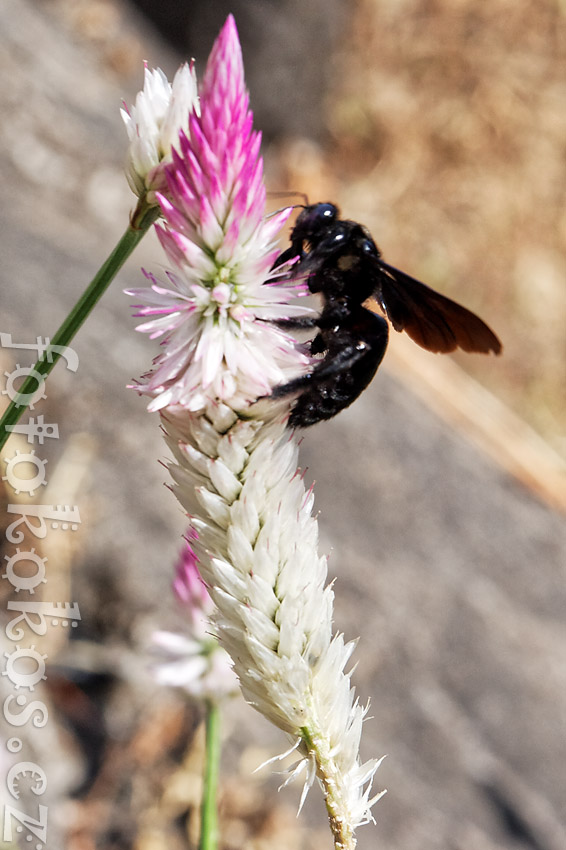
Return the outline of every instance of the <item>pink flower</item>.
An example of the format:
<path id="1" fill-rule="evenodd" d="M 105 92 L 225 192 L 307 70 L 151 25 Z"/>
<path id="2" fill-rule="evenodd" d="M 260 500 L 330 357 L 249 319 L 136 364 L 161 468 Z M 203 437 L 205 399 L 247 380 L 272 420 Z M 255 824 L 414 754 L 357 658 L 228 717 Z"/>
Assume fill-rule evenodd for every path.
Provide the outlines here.
<path id="1" fill-rule="evenodd" d="M 202 634 L 210 630 L 208 623 L 210 615 L 214 608 L 214 604 L 206 588 L 198 569 L 198 559 L 190 542 L 198 537 L 193 529 L 189 528 L 186 539 L 186 544 L 182 549 L 176 567 L 173 589 L 176 597 L 184 608 L 189 617 L 192 629 L 199 629 L 204 626 Z"/>
<path id="2" fill-rule="evenodd" d="M 305 308 L 289 304 L 291 299 L 306 292 L 303 284 L 278 284 L 270 269 L 279 252 L 276 239 L 291 210 L 286 209 L 266 219 L 262 160 L 259 154 L 261 135 L 254 129 L 244 77 L 241 52 L 234 20 L 230 15 L 211 53 L 200 89 L 200 113 L 190 112 L 187 132 L 182 131 L 170 165 L 166 167 L 167 194 L 157 194 L 165 224 L 156 226 L 159 238 L 175 271 L 167 274 L 164 281 L 147 272 L 152 288 L 131 292 L 142 299 L 135 314 L 146 319 L 137 329 L 162 339 L 162 351 L 137 389 L 153 398 L 149 408 L 154 410 L 176 405 L 192 411 L 200 411 L 212 400 L 224 400 L 235 409 L 244 409 L 261 396 L 269 394 L 271 387 L 306 369 L 310 359 L 292 338 L 267 321 L 305 312 Z"/>
<path id="3" fill-rule="evenodd" d="M 152 668 L 158 684 L 182 688 L 195 698 L 212 699 L 216 701 L 223 697 L 236 694 L 240 688 L 227 652 L 219 645 L 209 618 L 215 607 L 198 570 L 196 555 L 191 545 L 196 533 L 190 528 L 176 567 L 173 589 L 183 611 L 183 628 L 176 631 L 157 631 L 152 635 L 153 646 L 164 658 Z"/>

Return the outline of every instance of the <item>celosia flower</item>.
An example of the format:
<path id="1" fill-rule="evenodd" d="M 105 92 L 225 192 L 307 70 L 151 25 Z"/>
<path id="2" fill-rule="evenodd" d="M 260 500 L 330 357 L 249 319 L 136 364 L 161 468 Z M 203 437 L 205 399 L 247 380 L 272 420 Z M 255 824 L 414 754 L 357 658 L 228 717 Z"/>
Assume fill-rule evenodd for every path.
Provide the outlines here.
<path id="1" fill-rule="evenodd" d="M 161 69 L 150 70 L 146 63 L 144 74 L 144 88 L 137 94 L 135 105 L 130 108 L 124 103 L 121 114 L 125 124 L 130 142 L 127 159 L 126 176 L 132 190 L 139 198 L 149 193 L 148 202 L 156 203 L 154 191 L 166 187 L 163 168 L 172 158 L 173 145 L 178 143 L 180 130 L 187 130 L 190 113 L 198 107 L 195 73 L 193 68 L 185 63 L 178 70 L 171 85 Z"/>
<path id="2" fill-rule="evenodd" d="M 172 164 L 166 168 L 169 196 L 158 195 L 166 226 L 156 228 L 161 242 L 175 269 L 164 282 L 149 274 L 153 290 L 132 290 L 144 300 L 136 315 L 151 318 L 137 329 L 162 338 L 162 352 L 138 389 L 154 398 L 149 408 L 154 410 L 178 404 L 189 410 L 202 410 L 211 400 L 230 400 L 230 405 L 242 408 L 309 364 L 309 359 L 298 351 L 295 341 L 267 321 L 306 311 L 289 303 L 291 298 L 306 291 L 304 284 L 270 285 L 272 265 L 279 252 L 275 240 L 290 213 L 289 209 L 265 219 L 265 196 L 259 152 L 260 134 L 254 131 L 242 74 L 241 57 L 227 53 L 221 40 L 212 53 L 200 93 L 201 114 L 190 114 L 188 132 L 180 135 L 179 153 L 174 149 Z"/>
<path id="3" fill-rule="evenodd" d="M 279 422 L 242 421 L 228 405 L 210 405 L 203 417 L 179 409 L 167 411 L 162 420 L 176 463 L 170 467 L 178 499 L 191 517 L 200 538 L 194 544 L 201 557 L 201 571 L 219 611 L 215 618 L 220 641 L 230 654 L 246 700 L 292 738 L 300 759 L 291 776 L 305 775 L 305 793 L 317 776 L 323 788 L 337 847 L 354 848 L 354 829 L 371 820 L 370 807 L 381 795 L 371 798 L 371 781 L 379 762 L 373 759 L 361 765 L 358 753 L 363 719 L 367 710 L 355 702 L 349 674 L 344 671 L 355 645 L 331 634 L 333 594 L 326 582 L 326 560 L 317 554 L 318 528 L 312 514 L 313 492 L 306 492 L 301 474 L 297 474 L 298 445 Z"/>
<path id="4" fill-rule="evenodd" d="M 359 762 L 358 747 L 365 710 L 355 699 L 346 668 L 354 646 L 332 633 L 333 591 L 326 583 L 326 559 L 317 554 L 318 526 L 312 515 L 313 499 L 297 469 L 298 443 L 286 429 L 282 408 L 288 415 L 289 401 L 252 403 L 274 385 L 309 368 L 309 357 L 296 343 L 266 320 L 292 315 L 294 287 L 270 279 L 269 272 L 278 250 L 273 243 L 288 211 L 266 220 L 259 138 L 252 125 L 235 22 L 229 17 L 212 51 L 200 91 L 200 114 L 193 113 L 167 173 L 168 196 L 159 198 L 165 222 L 157 231 L 174 269 L 163 283 L 150 274 L 153 290 L 135 292 L 145 303 L 137 313 L 151 319 L 139 329 L 162 337 L 162 351 L 139 389 L 152 397 L 151 408 L 161 410 L 166 439 L 175 459 L 170 467 L 176 495 L 189 516 L 196 534 L 192 544 L 199 559 L 200 571 L 218 608 L 214 618 L 220 642 L 230 654 L 246 700 L 289 735 L 300 759 L 291 776 L 305 775 L 305 794 L 316 776 L 322 785 L 337 848 L 354 848 L 354 828 L 371 819 L 370 786 L 378 761 Z"/>
<path id="5" fill-rule="evenodd" d="M 214 605 L 198 570 L 198 559 L 192 545 L 199 537 L 192 526 L 188 529 L 185 539 L 185 543 L 179 556 L 175 570 L 175 577 L 172 584 L 174 593 L 179 603 L 185 607 L 190 622 L 191 630 L 201 638 L 209 631 L 208 624 Z"/>
<path id="6" fill-rule="evenodd" d="M 217 701 L 226 696 L 235 694 L 238 690 L 238 681 L 227 653 L 219 644 L 211 628 L 210 617 L 215 607 L 198 571 L 197 560 L 191 541 L 194 537 L 194 530 L 190 529 L 185 546 L 178 561 L 173 589 L 185 615 L 182 632 L 156 631 L 152 638 L 154 647 L 164 658 L 154 666 L 153 672 L 157 682 L 164 685 L 182 688 L 193 697 Z"/>

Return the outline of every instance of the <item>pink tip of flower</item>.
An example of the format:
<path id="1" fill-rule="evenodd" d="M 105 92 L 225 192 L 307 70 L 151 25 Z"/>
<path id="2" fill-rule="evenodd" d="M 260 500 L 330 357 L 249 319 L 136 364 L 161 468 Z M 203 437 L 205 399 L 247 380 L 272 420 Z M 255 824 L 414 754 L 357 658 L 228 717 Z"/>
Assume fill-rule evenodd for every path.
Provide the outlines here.
<path id="1" fill-rule="evenodd" d="M 203 82 L 203 92 L 208 92 L 218 87 L 225 90 L 229 86 L 232 92 L 238 92 L 242 87 L 244 75 L 243 61 L 237 28 L 233 15 L 229 14 L 215 42 L 208 61 Z"/>
<path id="2" fill-rule="evenodd" d="M 198 569 L 198 559 L 193 549 L 190 541 L 195 539 L 195 532 L 190 528 L 186 538 L 186 544 L 183 548 L 176 566 L 176 574 L 173 583 L 173 589 L 179 601 L 185 605 L 192 611 L 204 611 L 212 608 L 212 602 Z"/>

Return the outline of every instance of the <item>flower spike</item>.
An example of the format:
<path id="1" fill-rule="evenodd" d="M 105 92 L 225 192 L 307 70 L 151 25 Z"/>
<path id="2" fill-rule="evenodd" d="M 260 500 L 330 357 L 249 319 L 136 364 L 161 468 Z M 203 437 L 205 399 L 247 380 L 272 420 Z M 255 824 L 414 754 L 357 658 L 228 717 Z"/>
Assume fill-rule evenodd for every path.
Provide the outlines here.
<path id="1" fill-rule="evenodd" d="M 151 372 L 144 377 L 137 390 L 151 397 L 150 410 L 177 405 L 197 412 L 214 400 L 228 401 L 234 408 L 245 409 L 258 398 L 269 394 L 271 387 L 307 369 L 310 359 L 294 340 L 269 321 L 305 311 L 289 301 L 305 291 L 303 283 L 265 286 L 272 278 L 271 267 L 278 254 L 275 238 L 291 212 L 288 208 L 266 220 L 262 160 L 259 154 L 259 134 L 252 130 L 252 116 L 244 83 L 241 52 L 233 19 L 229 18 L 209 59 L 200 93 L 200 111 L 190 113 L 188 132 L 181 131 L 178 146 L 165 170 L 167 194 L 158 193 L 164 224 L 156 228 L 159 239 L 175 270 L 165 283 L 152 276 L 153 290 L 132 290 L 144 303 L 136 313 L 145 320 L 137 329 L 162 339 L 162 349 Z"/>

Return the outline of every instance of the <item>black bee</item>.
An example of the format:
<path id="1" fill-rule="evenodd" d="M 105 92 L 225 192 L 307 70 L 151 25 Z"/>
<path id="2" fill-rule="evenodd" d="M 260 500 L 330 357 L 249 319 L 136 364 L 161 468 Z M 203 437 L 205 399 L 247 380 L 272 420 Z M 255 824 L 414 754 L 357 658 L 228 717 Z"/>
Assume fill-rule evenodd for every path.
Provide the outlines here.
<path id="1" fill-rule="evenodd" d="M 370 297 L 376 300 L 396 331 L 404 331 L 418 344 L 429 351 L 445 353 L 460 348 L 467 352 L 500 353 L 502 344 L 488 326 L 475 314 L 420 282 L 384 262 L 376 245 L 366 228 L 356 222 L 340 219 L 337 207 L 330 203 L 319 203 L 303 207 L 291 234 L 291 246 L 276 259 L 274 269 L 298 255 L 299 260 L 292 269 L 292 276 L 305 275 L 310 292 L 322 294 L 323 304 L 321 314 L 314 319 L 308 316 L 278 320 L 277 325 L 290 329 L 319 328 L 310 346 L 311 353 L 324 355 L 310 372 L 274 388 L 272 397 L 279 398 L 297 393 L 298 397 L 289 419 L 289 427 L 306 427 L 334 416 L 353 402 L 370 383 L 384 356 L 388 340 L 388 322 L 363 305 Z"/>

